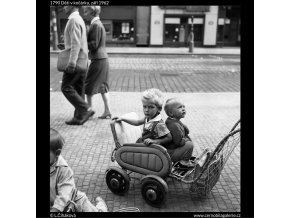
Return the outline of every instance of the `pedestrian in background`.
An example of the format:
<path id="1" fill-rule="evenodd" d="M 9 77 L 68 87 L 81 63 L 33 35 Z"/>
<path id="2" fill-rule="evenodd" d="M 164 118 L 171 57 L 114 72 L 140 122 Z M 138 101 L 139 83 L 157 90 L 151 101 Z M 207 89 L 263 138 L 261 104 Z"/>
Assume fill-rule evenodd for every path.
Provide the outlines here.
<path id="1" fill-rule="evenodd" d="M 85 86 L 85 92 L 87 99 L 88 104 L 92 107 L 92 99 L 94 94 L 101 93 L 104 104 L 104 111 L 102 115 L 97 118 L 104 119 L 111 118 L 111 113 L 109 105 L 109 87 L 108 83 L 109 77 L 109 67 L 108 56 L 106 50 L 106 31 L 99 17 L 101 10 L 101 6 L 83 6 L 85 19 L 91 21 L 87 37 L 89 53 L 89 58 L 91 61 L 87 75 Z"/>
<path id="2" fill-rule="evenodd" d="M 86 72 L 78 70 L 76 66 L 77 61 L 79 53 L 81 48 L 86 54 L 88 50 L 87 45 L 86 29 L 85 24 L 83 20 L 78 11 L 78 7 L 70 6 L 65 6 L 64 9 L 66 15 L 69 16 L 64 32 L 64 45 L 66 50 L 69 48 L 70 52 L 68 64 L 63 74 L 62 84 L 61 89 L 64 95 L 67 99 L 75 108 L 74 117 L 70 120 L 65 123 L 71 125 L 81 125 L 85 123 L 94 113 L 89 104 L 85 102 L 84 95 L 84 89 L 86 74 Z"/>

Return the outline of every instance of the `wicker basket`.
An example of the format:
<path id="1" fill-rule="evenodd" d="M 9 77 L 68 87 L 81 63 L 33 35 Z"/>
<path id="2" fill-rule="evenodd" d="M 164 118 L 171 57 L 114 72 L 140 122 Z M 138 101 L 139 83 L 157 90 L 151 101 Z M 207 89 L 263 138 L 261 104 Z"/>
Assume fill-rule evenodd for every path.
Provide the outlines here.
<path id="1" fill-rule="evenodd" d="M 240 143 L 240 121 L 238 121 L 233 127 L 229 133 L 223 138 L 217 146 L 208 160 L 204 165 L 203 170 L 202 168 L 201 173 L 191 185 L 190 190 L 194 196 L 207 196 L 215 185 L 219 179 L 221 173 L 229 157 L 233 151 Z"/>
<path id="2" fill-rule="evenodd" d="M 207 196 L 215 185 L 219 179 L 221 172 L 223 168 L 223 155 L 215 155 L 215 156 L 201 176 L 197 181 L 191 184 L 190 189 L 190 190 L 194 196 L 202 197 L 203 196 Z"/>

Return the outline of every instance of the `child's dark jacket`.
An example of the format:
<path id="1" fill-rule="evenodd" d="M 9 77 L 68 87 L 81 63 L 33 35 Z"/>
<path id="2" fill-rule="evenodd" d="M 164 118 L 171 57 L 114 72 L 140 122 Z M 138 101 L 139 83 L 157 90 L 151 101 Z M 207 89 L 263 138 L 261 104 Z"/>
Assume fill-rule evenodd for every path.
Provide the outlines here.
<path id="1" fill-rule="evenodd" d="M 189 136 L 189 130 L 186 125 L 184 125 L 181 121 L 168 117 L 165 123 L 170 132 L 172 136 L 172 141 L 166 145 L 163 145 L 168 149 L 173 149 L 184 146 L 187 141 L 191 141 L 190 137 Z"/>

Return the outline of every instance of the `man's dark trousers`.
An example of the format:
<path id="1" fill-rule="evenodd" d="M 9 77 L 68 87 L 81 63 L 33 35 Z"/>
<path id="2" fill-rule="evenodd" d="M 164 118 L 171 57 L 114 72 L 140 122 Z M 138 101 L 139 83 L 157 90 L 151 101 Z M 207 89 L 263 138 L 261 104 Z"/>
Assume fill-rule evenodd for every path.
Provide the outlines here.
<path id="1" fill-rule="evenodd" d="M 75 71 L 74 73 L 70 73 L 64 72 L 63 75 L 62 84 L 61 89 L 64 95 L 67 99 L 75 108 L 74 116 L 75 118 L 80 120 L 82 119 L 82 115 L 88 110 L 89 106 L 85 101 L 84 98 L 84 89 L 86 76 L 86 72 L 81 72 Z"/>

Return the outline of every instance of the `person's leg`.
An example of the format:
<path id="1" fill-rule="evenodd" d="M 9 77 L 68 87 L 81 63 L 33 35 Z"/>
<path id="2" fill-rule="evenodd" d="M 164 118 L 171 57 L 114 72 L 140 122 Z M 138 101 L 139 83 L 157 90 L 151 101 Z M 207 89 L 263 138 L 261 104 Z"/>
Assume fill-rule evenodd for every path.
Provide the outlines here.
<path id="1" fill-rule="evenodd" d="M 96 94 L 95 87 L 96 86 L 98 82 L 97 80 L 100 72 L 99 71 L 99 61 L 97 60 L 93 60 L 89 66 L 89 67 L 86 78 L 85 83 L 85 90 L 86 100 L 88 104 L 92 109 L 93 107 L 93 102 L 92 102 L 94 94 Z"/>
<path id="2" fill-rule="evenodd" d="M 80 82 L 81 84 L 84 76 L 80 73 L 76 72 L 72 74 L 71 74 L 64 72 L 63 77 L 63 79 L 61 89 L 64 95 L 71 104 L 76 108 L 82 110 L 87 111 L 89 107 L 87 103 L 84 101 L 83 96 L 79 95 L 82 93 L 78 93 L 77 90 L 79 90 L 80 86 Z"/>
<path id="3" fill-rule="evenodd" d="M 181 160 L 189 161 L 189 160 L 192 156 L 194 146 L 192 142 L 193 141 L 187 141 L 183 147 L 185 147 L 184 149 L 184 153 L 180 156 L 184 159 Z"/>
<path id="4" fill-rule="evenodd" d="M 83 85 L 85 77 L 85 73 L 76 72 L 72 74 L 64 72 L 63 77 L 63 79 L 61 89 L 64 95 L 67 99 L 75 108 L 74 118 L 66 123 L 68 124 L 75 125 L 79 125 L 83 124 L 87 119 L 89 117 L 92 115 L 92 112 L 89 112 L 89 106 L 84 100 L 83 95 L 84 97 L 83 92 L 80 88 L 84 86 Z M 82 120 L 85 121 L 83 122 L 78 122 Z"/>
<path id="5" fill-rule="evenodd" d="M 85 194 L 82 198 L 76 201 L 77 207 L 77 211 L 75 212 L 98 212 L 98 209 L 93 205 L 92 204 L 89 200 Z"/>
<path id="6" fill-rule="evenodd" d="M 172 162 L 175 162 L 183 160 L 188 161 L 192 155 L 193 149 L 193 144 L 191 141 L 187 141 L 184 146 L 176 148 L 177 149 L 168 149 L 167 151 L 171 158 Z"/>
<path id="7" fill-rule="evenodd" d="M 92 108 L 93 108 L 92 101 L 93 95 L 89 95 L 87 94 L 86 96 L 88 105 Z"/>
<path id="8" fill-rule="evenodd" d="M 99 89 L 100 94 L 101 93 L 104 104 L 104 111 L 102 115 L 98 118 L 111 118 L 110 104 L 109 89 L 109 84 L 108 86 L 109 78 L 109 64 L 108 59 L 104 59 L 100 61 L 100 71 L 102 72 L 101 77 L 102 84 L 101 85 Z"/>
<path id="9" fill-rule="evenodd" d="M 108 212 L 108 209 L 106 204 L 104 200 L 99 197 L 96 198 L 97 203 L 95 207 L 92 203 L 91 203 L 87 197 L 88 196 L 84 196 L 82 200 L 81 199 L 81 204 L 80 211 L 77 212 Z"/>
<path id="10" fill-rule="evenodd" d="M 80 77 L 78 81 L 76 81 L 75 86 L 74 84 L 76 91 L 83 100 L 85 100 L 85 87 L 86 73 L 82 72 L 80 75 Z"/>
<path id="11" fill-rule="evenodd" d="M 82 98 L 85 102 L 85 87 L 86 75 L 84 72 L 82 75 L 81 73 L 81 77 L 75 85 L 75 88 L 77 92 Z M 93 108 L 91 106 L 88 102 L 89 110 Z M 78 114 L 79 112 L 81 116 L 81 114 L 79 111 Z"/>
<path id="12" fill-rule="evenodd" d="M 87 197 L 86 197 L 84 201 L 83 202 L 82 208 L 82 212 L 98 212 L 98 209 L 91 203 Z"/>
<path id="13" fill-rule="evenodd" d="M 94 200 L 96 200 L 96 207 L 99 211 L 100 212 L 109 212 L 106 202 L 100 197 L 98 197 Z"/>
<path id="14" fill-rule="evenodd" d="M 110 105 L 110 100 L 109 93 L 101 93 L 104 104 L 104 114 L 103 112 L 102 116 L 111 116 Z"/>

